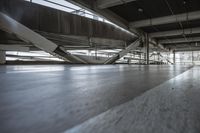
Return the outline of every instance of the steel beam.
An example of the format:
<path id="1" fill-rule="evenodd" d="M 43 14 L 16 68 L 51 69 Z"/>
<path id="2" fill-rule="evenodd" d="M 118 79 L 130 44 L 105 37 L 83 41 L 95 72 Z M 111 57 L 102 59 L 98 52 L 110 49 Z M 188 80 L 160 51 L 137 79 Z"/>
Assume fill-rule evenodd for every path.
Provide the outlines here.
<path id="1" fill-rule="evenodd" d="M 19 23 L 10 17 L 5 14 L 1 12 L 0 13 L 0 29 L 9 33 L 14 34 L 22 40 L 30 44 L 32 44 L 40 49 L 41 49 L 57 57 L 69 62 L 74 63 L 86 63 L 86 62 L 79 58 L 67 52 L 61 47 L 45 38 L 39 34 L 35 32 L 23 25 Z"/>
<path id="2" fill-rule="evenodd" d="M 194 51 L 199 51 L 200 48 L 200 46 L 194 46 L 194 45 L 187 44 L 188 45 L 180 44 L 180 46 L 179 45 L 178 46 L 177 45 L 175 45 L 174 44 L 169 46 L 167 45 L 166 47 L 169 47 L 171 50 L 176 50 L 176 51 L 184 51 L 185 50 L 185 51 L 191 51 L 194 50 Z M 174 46 L 173 46 L 174 45 Z"/>
<path id="3" fill-rule="evenodd" d="M 172 36 L 176 36 L 185 34 L 186 35 L 192 34 L 196 34 L 200 33 L 200 27 L 196 27 L 198 28 L 192 28 L 181 30 L 174 30 L 168 31 L 158 32 L 150 33 L 149 36 L 153 38 L 163 37 Z"/>
<path id="4" fill-rule="evenodd" d="M 140 39 L 138 39 L 132 43 L 127 47 L 123 50 L 121 51 L 117 54 L 116 54 L 112 57 L 107 60 L 104 64 L 113 64 L 114 62 L 122 57 L 128 53 L 132 50 L 133 50 L 139 46 L 140 44 Z"/>
<path id="5" fill-rule="evenodd" d="M 171 23 L 175 23 L 179 22 L 188 21 L 200 19 L 200 11 L 196 11 L 194 12 L 184 13 L 180 14 L 167 16 L 150 19 L 137 21 L 132 22 L 129 24 L 131 28 L 132 27 L 137 28 L 150 26 L 157 25 L 167 24 Z"/>
<path id="6" fill-rule="evenodd" d="M 176 49 L 176 52 L 180 52 L 191 51 L 200 51 L 200 47 L 190 47 L 186 48 L 182 48 Z"/>
<path id="7" fill-rule="evenodd" d="M 97 7 L 101 9 L 103 9 L 115 6 L 125 4 L 133 1 L 137 1 L 135 0 L 97 0 Z"/>
<path id="8" fill-rule="evenodd" d="M 200 42 L 200 37 L 188 37 L 186 38 L 180 38 L 172 39 L 162 40 L 158 41 L 159 43 L 164 44 L 170 44 L 174 43 L 174 44 L 178 43 L 182 43 L 186 42 L 184 43 L 196 42 Z"/>
<path id="9" fill-rule="evenodd" d="M 165 47 L 172 49 L 184 48 L 189 47 L 187 48 L 194 47 L 200 47 L 200 43 L 194 42 L 190 42 L 192 43 L 183 43 L 169 44 L 165 44 Z"/>

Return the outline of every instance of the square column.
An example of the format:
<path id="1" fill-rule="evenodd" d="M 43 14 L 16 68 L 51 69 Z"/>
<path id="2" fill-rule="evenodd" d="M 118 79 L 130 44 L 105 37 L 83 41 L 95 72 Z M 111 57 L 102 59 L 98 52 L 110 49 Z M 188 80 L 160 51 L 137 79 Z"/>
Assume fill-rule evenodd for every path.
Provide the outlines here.
<path id="1" fill-rule="evenodd" d="M 145 61 L 146 65 L 149 65 L 149 39 L 148 34 L 145 34 L 144 44 L 145 48 Z"/>
<path id="2" fill-rule="evenodd" d="M 5 51 L 0 51 L 0 64 L 5 64 L 6 62 L 6 55 Z"/>
<path id="3" fill-rule="evenodd" d="M 176 63 L 176 53 L 174 49 L 173 54 L 173 62 L 175 66 Z"/>

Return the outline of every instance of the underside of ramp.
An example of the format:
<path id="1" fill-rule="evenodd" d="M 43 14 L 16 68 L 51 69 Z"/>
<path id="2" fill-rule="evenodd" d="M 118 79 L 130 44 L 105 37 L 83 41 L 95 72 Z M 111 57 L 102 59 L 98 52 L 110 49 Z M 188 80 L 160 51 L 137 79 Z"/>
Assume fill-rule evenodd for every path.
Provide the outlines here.
<path id="1" fill-rule="evenodd" d="M 140 45 L 140 39 L 138 39 L 132 43 L 127 47 L 123 50 L 121 51 L 117 54 L 116 54 L 112 57 L 107 60 L 104 64 L 113 64 L 114 62 L 122 57 L 132 50 L 134 50 L 136 48 Z"/>

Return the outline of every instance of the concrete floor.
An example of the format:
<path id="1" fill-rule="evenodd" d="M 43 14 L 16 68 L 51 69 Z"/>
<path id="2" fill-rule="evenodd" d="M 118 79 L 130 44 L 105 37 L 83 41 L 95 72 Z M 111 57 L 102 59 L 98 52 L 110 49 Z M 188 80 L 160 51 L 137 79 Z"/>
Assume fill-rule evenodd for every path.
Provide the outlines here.
<path id="1" fill-rule="evenodd" d="M 199 116 L 194 117 L 198 111 L 194 109 L 190 118 L 184 125 L 179 124 L 180 119 L 189 113 L 188 108 L 197 104 L 199 100 L 193 100 L 194 102 L 188 102 L 194 95 L 196 99 L 200 91 L 198 91 L 200 68 L 198 67 L 192 68 L 188 66 L 169 66 L 165 65 L 161 66 L 113 65 L 85 66 L 53 65 L 37 65 L 17 66 L 13 65 L 11 66 L 0 66 L 0 133 L 41 133 L 78 132 L 91 133 L 95 131 L 99 133 L 103 132 L 130 132 L 134 131 L 139 132 L 152 132 L 152 133 L 165 131 L 176 132 L 176 126 L 172 126 L 177 121 L 177 128 L 184 128 L 192 129 L 191 133 L 199 131 Z M 185 91 L 188 92 L 186 101 L 184 100 Z M 193 87 L 194 91 L 190 92 L 188 89 Z M 163 115 L 156 115 L 160 113 L 161 111 Z M 165 127 L 159 129 L 160 125 Z M 187 105 L 183 103 L 188 101 Z M 171 128 L 170 131 L 165 129 Z M 172 105 L 167 103 L 172 103 L 175 101 Z"/>
<path id="2" fill-rule="evenodd" d="M 146 92 L 140 96 L 132 100 L 117 107 L 111 109 L 65 132 L 66 133 L 93 133 L 95 130 L 95 133 L 133 133 L 131 132 L 140 133 L 200 133 L 200 81 L 199 77 L 200 73 L 200 67 L 196 67 L 160 85 Z"/>

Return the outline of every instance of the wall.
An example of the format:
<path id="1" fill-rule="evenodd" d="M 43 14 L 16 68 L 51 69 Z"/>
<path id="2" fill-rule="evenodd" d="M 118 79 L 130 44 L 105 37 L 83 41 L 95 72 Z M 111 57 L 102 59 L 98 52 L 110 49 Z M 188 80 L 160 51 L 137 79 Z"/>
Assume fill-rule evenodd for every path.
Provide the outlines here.
<path id="1" fill-rule="evenodd" d="M 6 62 L 6 60 L 5 51 L 0 51 L 0 64 L 5 64 Z"/>
<path id="2" fill-rule="evenodd" d="M 1 0 L 0 3 L 0 10 L 26 26 L 32 29 L 42 31 L 68 35 L 76 35 L 85 36 L 96 37 L 107 38 L 123 40 L 127 40 L 131 41 L 133 38 L 133 36 L 109 24 L 98 21 L 80 16 L 61 11 L 47 7 L 32 3 L 20 0 Z"/>

